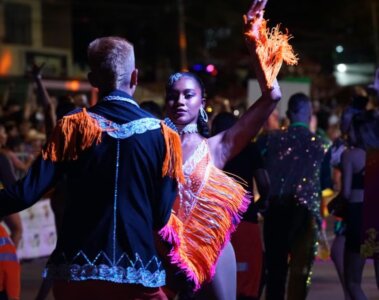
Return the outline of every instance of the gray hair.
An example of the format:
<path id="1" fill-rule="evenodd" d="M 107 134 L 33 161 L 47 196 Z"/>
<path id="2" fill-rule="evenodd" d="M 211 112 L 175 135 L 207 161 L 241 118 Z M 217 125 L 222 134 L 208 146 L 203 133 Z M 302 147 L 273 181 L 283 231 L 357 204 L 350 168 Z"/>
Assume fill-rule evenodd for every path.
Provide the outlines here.
<path id="1" fill-rule="evenodd" d="M 134 46 L 124 38 L 110 36 L 112 37 L 104 37 L 96 39 L 89 44 L 87 54 L 88 52 L 88 59 L 91 70 L 99 76 L 103 87 L 113 89 L 121 87 L 129 84 L 132 73 L 135 68 Z"/>

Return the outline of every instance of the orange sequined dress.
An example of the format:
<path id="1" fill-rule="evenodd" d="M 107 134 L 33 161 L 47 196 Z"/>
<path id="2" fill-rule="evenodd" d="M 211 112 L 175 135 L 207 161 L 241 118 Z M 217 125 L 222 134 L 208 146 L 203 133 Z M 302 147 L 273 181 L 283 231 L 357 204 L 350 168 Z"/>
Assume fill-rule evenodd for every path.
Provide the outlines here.
<path id="1" fill-rule="evenodd" d="M 187 278 L 194 282 L 196 290 L 203 282 L 211 280 L 214 274 L 217 260 L 224 246 L 230 240 L 230 236 L 240 221 L 242 213 L 246 210 L 250 201 L 245 190 L 242 185 L 219 169 L 215 167 L 212 161 L 207 141 L 204 139 L 183 165 L 185 180 L 184 184 L 179 184 L 179 192 L 175 202 L 173 211 L 168 224 L 159 232 L 164 240 L 172 244 L 172 249 L 169 255 L 172 263 L 176 265 L 185 272 Z"/>

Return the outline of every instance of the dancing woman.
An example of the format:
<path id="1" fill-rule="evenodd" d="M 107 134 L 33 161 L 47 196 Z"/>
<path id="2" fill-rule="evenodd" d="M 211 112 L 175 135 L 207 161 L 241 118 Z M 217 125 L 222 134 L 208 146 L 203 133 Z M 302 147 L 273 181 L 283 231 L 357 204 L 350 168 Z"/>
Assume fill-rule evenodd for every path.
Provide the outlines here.
<path id="1" fill-rule="evenodd" d="M 234 252 L 229 240 L 249 202 L 244 189 L 239 183 L 221 171 L 225 163 L 241 151 L 258 132 L 264 122 L 274 109 L 281 96 L 279 86 L 276 81 L 276 76 L 283 61 L 294 64 L 297 60 L 288 41 L 288 37 L 277 30 L 268 32 L 263 17 L 263 10 L 267 1 L 255 0 L 245 17 L 245 30 L 246 42 L 251 54 L 252 64 L 258 80 L 262 95 L 237 122 L 233 127 L 207 139 L 207 115 L 204 109 L 206 98 L 203 84 L 194 74 L 186 72 L 171 74 L 166 87 L 166 101 L 168 117 L 172 120 L 181 137 L 185 183 L 179 185 L 179 191 L 169 223 L 160 233 L 164 240 L 172 244 L 170 255 L 172 263 L 180 268 L 194 285 L 195 290 L 199 289 L 203 283 L 212 280 L 211 284 L 203 287 L 197 297 L 224 299 L 234 299 L 236 292 L 236 266 Z"/>

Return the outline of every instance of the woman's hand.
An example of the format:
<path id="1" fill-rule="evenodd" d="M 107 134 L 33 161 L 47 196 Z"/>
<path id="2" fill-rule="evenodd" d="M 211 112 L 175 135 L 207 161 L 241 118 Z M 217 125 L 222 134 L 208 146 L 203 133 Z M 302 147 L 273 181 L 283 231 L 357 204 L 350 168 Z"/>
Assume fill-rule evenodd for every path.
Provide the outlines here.
<path id="1" fill-rule="evenodd" d="M 244 15 L 245 30 L 245 34 L 249 33 L 257 39 L 258 39 L 259 35 L 259 31 L 263 17 L 264 9 L 266 5 L 267 1 L 268 0 L 254 0 L 246 15 Z M 246 40 L 247 45 L 250 50 L 252 45 L 251 43 L 251 39 L 247 37 Z"/>
<path id="2" fill-rule="evenodd" d="M 264 9 L 268 0 L 254 0 L 247 13 L 243 16 L 244 20 L 244 28 L 245 42 L 251 56 L 254 70 L 256 76 L 263 95 L 268 89 L 268 83 L 267 77 L 264 71 L 264 62 L 257 52 L 259 52 L 258 49 L 262 43 L 262 39 L 266 35 L 262 34 L 262 29 L 265 26 L 262 26 L 262 22 L 266 22 L 263 19 Z"/>
<path id="3" fill-rule="evenodd" d="M 271 93 L 270 98 L 274 100 L 279 99 L 280 93 L 276 80 L 276 78 L 279 72 L 283 62 L 292 65 L 297 64 L 298 59 L 291 46 L 288 41 L 291 37 L 288 32 L 282 33 L 278 25 L 271 29 L 267 28 L 267 23 L 263 17 L 264 10 L 267 0 L 254 0 L 249 10 L 245 16 L 244 14 L 245 32 L 245 40 L 252 58 L 253 67 L 263 94 L 268 91 L 276 90 L 275 93 Z"/>

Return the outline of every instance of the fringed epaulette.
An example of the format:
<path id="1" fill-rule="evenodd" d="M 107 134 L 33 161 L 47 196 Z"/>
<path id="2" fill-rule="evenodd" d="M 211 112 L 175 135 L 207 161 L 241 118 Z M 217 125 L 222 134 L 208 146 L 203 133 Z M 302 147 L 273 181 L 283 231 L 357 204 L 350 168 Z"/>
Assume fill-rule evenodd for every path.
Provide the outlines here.
<path id="1" fill-rule="evenodd" d="M 102 134 L 102 130 L 98 124 L 87 112 L 84 107 L 81 111 L 65 116 L 60 120 L 52 133 L 46 146 L 42 151 L 42 155 L 45 160 L 49 159 L 54 162 L 73 160 L 78 159 L 79 154 L 90 147 L 95 143 L 100 143 Z"/>
<path id="2" fill-rule="evenodd" d="M 172 246 L 169 256 L 171 257 L 171 262 L 179 267 L 186 275 L 189 280 L 194 283 L 195 290 L 198 290 L 204 282 L 210 281 L 214 275 L 217 261 L 223 248 L 230 239 L 230 234 L 234 232 L 241 219 L 242 214 L 246 211 L 250 202 L 250 198 L 243 186 L 220 170 L 213 166 L 209 169 L 209 176 L 202 190 L 196 197 L 196 203 L 191 212 L 185 220 L 181 220 L 176 214 L 172 213 L 168 222 L 164 228 L 159 232 L 163 240 L 169 242 Z"/>
<path id="3" fill-rule="evenodd" d="M 260 25 L 258 35 L 253 34 L 251 30 L 245 33 L 247 37 L 256 42 L 256 51 L 263 69 L 267 83 L 267 88 L 272 88 L 275 80 L 281 68 L 283 61 L 290 65 L 296 65 L 298 61 L 298 57 L 294 52 L 292 47 L 288 41 L 293 37 L 287 33 L 289 32 L 283 33 L 281 32 L 278 25 L 271 29 L 267 28 L 267 21 L 263 19 L 255 18 L 249 22 L 253 23 L 259 21 Z M 245 24 L 248 22 L 246 16 L 244 16 Z"/>
<path id="4" fill-rule="evenodd" d="M 162 132 L 164 137 L 166 149 L 165 159 L 164 160 L 162 170 L 162 176 L 168 176 L 175 179 L 179 182 L 184 182 L 184 175 L 182 169 L 182 158 L 181 141 L 179 136 L 175 130 L 171 129 L 163 120 L 161 123 Z"/>

